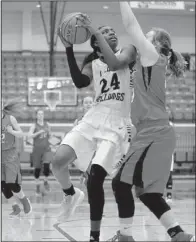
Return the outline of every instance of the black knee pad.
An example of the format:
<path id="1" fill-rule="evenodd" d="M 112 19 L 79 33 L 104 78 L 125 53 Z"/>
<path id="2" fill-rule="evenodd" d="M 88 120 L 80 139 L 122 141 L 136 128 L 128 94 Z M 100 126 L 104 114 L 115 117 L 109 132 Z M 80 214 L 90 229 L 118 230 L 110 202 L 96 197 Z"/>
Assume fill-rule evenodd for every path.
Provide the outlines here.
<path id="1" fill-rule="evenodd" d="M 107 177 L 107 172 L 101 166 L 97 165 L 92 165 L 88 179 L 87 186 L 88 192 L 90 196 L 91 197 L 95 198 L 95 197 L 99 199 L 99 195 L 98 193 L 103 191 L 103 185 L 106 175 Z M 96 190 L 97 192 L 97 193 L 95 192 Z"/>
<path id="2" fill-rule="evenodd" d="M 19 184 L 15 183 L 7 183 L 7 185 L 11 191 L 15 193 L 19 193 L 21 190 L 21 186 Z"/>
<path id="3" fill-rule="evenodd" d="M 92 165 L 87 183 L 88 198 L 90 206 L 90 216 L 93 221 L 101 220 L 103 212 L 104 202 L 105 204 L 104 196 L 104 192 L 103 185 L 105 178 L 107 175 L 107 173 L 101 166 L 97 165 Z"/>
<path id="4" fill-rule="evenodd" d="M 135 205 L 133 196 L 132 191 L 132 185 L 122 182 L 118 179 L 113 179 L 112 182 L 112 187 L 116 201 L 117 205 L 118 205 L 119 217 L 122 218 L 128 218 L 133 217 L 135 210 Z"/>
<path id="5" fill-rule="evenodd" d="M 170 172 L 170 175 L 167 182 L 166 187 L 168 189 L 172 189 L 173 185 L 172 172 Z"/>
<path id="6" fill-rule="evenodd" d="M 3 191 L 4 190 L 6 186 L 6 182 L 5 181 L 1 181 L 1 191 Z"/>
<path id="7" fill-rule="evenodd" d="M 147 193 L 145 194 L 144 194 L 139 197 L 142 202 L 143 202 L 145 206 L 149 208 L 149 209 L 158 219 L 166 212 L 170 210 L 170 208 L 168 204 L 166 202 L 162 195 L 163 194 L 155 193 Z"/>
<path id="8" fill-rule="evenodd" d="M 47 177 L 48 177 L 50 172 L 50 167 L 49 169 L 50 164 L 48 163 L 44 163 L 43 166 L 43 174 Z"/>
<path id="9" fill-rule="evenodd" d="M 1 190 L 4 195 L 6 199 L 10 199 L 13 195 L 13 194 L 11 190 L 7 184 L 6 185 L 5 181 L 1 181 Z"/>
<path id="10" fill-rule="evenodd" d="M 34 171 L 34 176 L 37 180 L 40 176 L 41 169 L 39 168 L 35 168 Z"/>

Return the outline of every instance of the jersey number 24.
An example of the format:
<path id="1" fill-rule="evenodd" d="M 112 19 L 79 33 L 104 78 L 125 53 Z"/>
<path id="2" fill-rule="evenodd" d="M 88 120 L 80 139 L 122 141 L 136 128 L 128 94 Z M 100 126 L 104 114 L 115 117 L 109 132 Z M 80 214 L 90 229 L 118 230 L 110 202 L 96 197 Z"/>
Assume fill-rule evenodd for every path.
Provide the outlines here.
<path id="1" fill-rule="evenodd" d="M 115 90 L 120 89 L 120 83 L 118 79 L 118 77 L 116 73 L 114 73 L 111 80 L 110 87 L 108 87 L 108 80 L 107 80 L 103 78 L 100 82 L 101 86 L 102 85 L 101 89 L 101 93 L 107 93 L 110 89 L 112 86 L 114 91 Z"/>

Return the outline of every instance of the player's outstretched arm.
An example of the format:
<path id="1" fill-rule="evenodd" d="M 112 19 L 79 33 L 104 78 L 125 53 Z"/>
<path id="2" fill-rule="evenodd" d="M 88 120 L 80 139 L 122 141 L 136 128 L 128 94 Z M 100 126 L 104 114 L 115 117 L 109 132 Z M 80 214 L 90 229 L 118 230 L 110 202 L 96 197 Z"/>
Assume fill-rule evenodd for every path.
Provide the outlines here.
<path id="1" fill-rule="evenodd" d="M 131 7 L 128 2 L 120 2 L 120 7 L 123 24 L 126 30 L 130 36 L 131 37 L 131 41 L 135 47 L 139 50 L 141 57 L 141 62 L 143 66 L 151 66 L 155 64 L 158 60 L 159 59 L 159 55 L 155 48 L 155 47 L 145 36 L 131 8 Z"/>

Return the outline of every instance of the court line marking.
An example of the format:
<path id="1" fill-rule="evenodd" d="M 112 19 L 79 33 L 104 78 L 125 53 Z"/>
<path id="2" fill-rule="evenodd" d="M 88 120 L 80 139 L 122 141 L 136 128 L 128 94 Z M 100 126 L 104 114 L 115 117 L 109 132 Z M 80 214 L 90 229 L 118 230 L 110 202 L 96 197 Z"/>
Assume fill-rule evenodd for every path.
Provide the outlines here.
<path id="1" fill-rule="evenodd" d="M 77 242 L 77 240 L 76 240 L 67 233 L 62 229 L 59 227 L 59 224 L 61 223 L 57 223 L 53 225 L 54 228 L 66 238 L 70 241 L 74 241 Z"/>

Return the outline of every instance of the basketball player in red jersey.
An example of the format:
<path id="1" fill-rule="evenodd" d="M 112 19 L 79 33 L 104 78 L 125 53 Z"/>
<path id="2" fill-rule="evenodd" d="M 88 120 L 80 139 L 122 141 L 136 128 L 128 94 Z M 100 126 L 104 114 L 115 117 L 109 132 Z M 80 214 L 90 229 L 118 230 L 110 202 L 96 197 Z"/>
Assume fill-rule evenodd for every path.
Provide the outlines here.
<path id="1" fill-rule="evenodd" d="M 16 119 L 13 115 L 20 113 L 21 107 L 20 103 L 16 100 L 12 100 L 5 104 L 2 100 L 2 118 L 1 123 L 2 121 L 1 141 L 2 157 L 1 185 L 1 189 L 5 197 L 9 200 L 12 198 L 16 198 L 16 201 L 20 201 L 23 206 L 23 210 L 26 215 L 30 213 L 32 209 L 29 199 L 25 195 L 22 189 L 21 184 L 21 180 L 20 163 L 18 151 L 16 147 L 16 137 L 20 138 L 24 136 L 24 135 Z M 21 211 L 19 204 L 17 202 L 12 205 L 13 211 L 10 215 L 15 216 L 19 215 Z"/>
<path id="2" fill-rule="evenodd" d="M 134 82 L 134 99 L 132 104 L 131 113 L 132 121 L 137 130 L 136 136 L 133 138 L 132 143 L 126 156 L 124 164 L 120 168 L 113 180 L 112 185 L 118 207 L 120 222 L 120 231 L 109 241 L 134 241 L 132 234 L 132 222 L 135 208 L 133 196 L 131 191 L 132 185 L 135 185 L 137 194 L 139 198 L 143 203 L 159 220 L 164 227 L 171 238 L 171 241 L 196 241 L 193 235 L 185 233 L 174 217 L 169 206 L 163 197 L 165 187 L 170 173 L 171 161 L 175 146 L 176 141 L 174 129 L 169 122 L 169 117 L 166 110 L 165 91 L 166 69 L 169 67 L 176 78 L 182 75 L 185 68 L 185 63 L 181 55 L 171 49 L 171 37 L 164 29 L 153 29 L 145 36 L 137 20 L 134 15 L 130 6 L 127 2 L 120 2 L 120 6 L 123 23 L 129 35 L 131 41 L 138 51 L 138 55 Z"/>
<path id="3" fill-rule="evenodd" d="M 39 179 L 42 166 L 42 162 L 43 164 L 43 173 L 45 177 L 44 178 L 44 187 L 46 192 L 50 191 L 49 183 L 48 182 L 48 178 L 50 171 L 50 164 L 52 156 L 52 154 L 49 141 L 50 133 L 50 128 L 48 123 L 44 121 L 44 113 L 42 110 L 38 110 L 37 113 L 37 119 L 36 123 L 32 125 L 27 136 L 29 138 L 33 138 L 33 150 L 32 155 L 34 170 L 34 174 L 36 185 L 36 193 L 37 195 L 41 195 L 40 184 L 41 186 L 40 181 Z"/>

